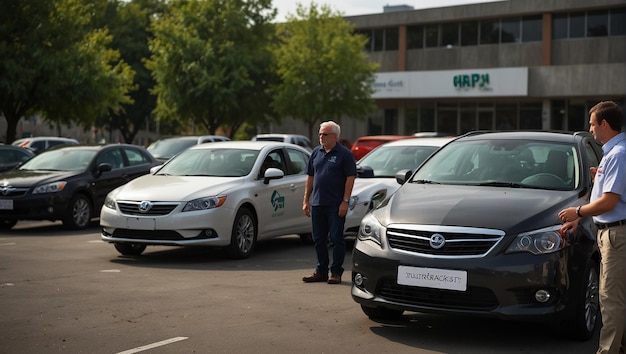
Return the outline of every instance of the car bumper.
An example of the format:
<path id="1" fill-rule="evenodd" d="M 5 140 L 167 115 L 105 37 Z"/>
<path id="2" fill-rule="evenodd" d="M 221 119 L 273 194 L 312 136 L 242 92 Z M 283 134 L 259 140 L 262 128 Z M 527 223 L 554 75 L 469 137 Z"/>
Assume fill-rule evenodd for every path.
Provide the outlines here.
<path id="1" fill-rule="evenodd" d="M 569 269 L 561 253 L 538 256 L 522 253 L 479 258 L 451 259 L 436 259 L 398 253 L 390 250 L 383 250 L 369 242 L 357 242 L 353 251 L 352 283 L 352 298 L 363 306 L 373 308 L 380 307 L 398 310 L 432 313 L 451 314 L 463 314 L 523 320 L 541 320 L 562 318 L 567 315 L 566 310 L 574 299 L 565 295 L 570 288 L 583 286 L 581 282 L 571 279 L 583 279 L 583 267 Z M 457 271 L 466 272 L 467 285 L 465 290 L 452 290 L 399 284 L 398 278 L 399 266 L 418 267 L 432 270 Z M 545 290 L 551 295 L 547 302 L 539 302 L 534 295 L 541 290 Z M 363 282 L 358 285 L 355 277 L 361 278 Z"/>
<path id="2" fill-rule="evenodd" d="M 21 220 L 59 220 L 64 218 L 66 214 L 70 198 L 61 194 L 41 194 L 39 195 L 29 195 L 24 197 L 12 199 L 4 198 L 2 203 L 3 207 L 0 211 L 0 219 Z"/>
<path id="3" fill-rule="evenodd" d="M 122 215 L 117 211 L 103 206 L 100 216 L 100 224 L 102 228 L 101 239 L 106 242 L 114 243 L 118 242 L 135 243 L 150 245 L 190 246 L 195 245 L 218 246 L 226 246 L 230 244 L 233 219 L 235 212 L 227 208 L 218 208 L 204 211 L 182 212 L 161 216 L 140 216 Z"/>

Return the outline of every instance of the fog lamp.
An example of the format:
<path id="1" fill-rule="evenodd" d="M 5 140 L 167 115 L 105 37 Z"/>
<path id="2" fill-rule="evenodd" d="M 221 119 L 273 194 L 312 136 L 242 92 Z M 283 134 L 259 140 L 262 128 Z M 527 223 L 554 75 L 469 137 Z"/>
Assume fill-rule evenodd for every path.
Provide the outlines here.
<path id="1" fill-rule="evenodd" d="M 217 237 L 217 236 L 213 229 L 208 229 L 204 230 L 204 235 L 208 238 L 213 238 Z"/>
<path id="2" fill-rule="evenodd" d="M 544 303 L 549 301 L 551 297 L 550 292 L 547 290 L 542 289 L 535 292 L 535 297 L 536 301 L 541 302 L 539 303 Z"/>
<path id="3" fill-rule="evenodd" d="M 360 286 L 364 285 L 363 284 L 363 278 L 362 274 L 358 273 L 354 276 L 354 281 L 355 285 Z"/>

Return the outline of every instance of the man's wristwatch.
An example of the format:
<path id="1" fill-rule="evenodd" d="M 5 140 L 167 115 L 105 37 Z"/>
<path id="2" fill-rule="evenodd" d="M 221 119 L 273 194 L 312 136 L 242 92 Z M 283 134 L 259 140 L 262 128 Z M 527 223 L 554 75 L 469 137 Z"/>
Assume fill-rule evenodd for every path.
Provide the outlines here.
<path id="1" fill-rule="evenodd" d="M 349 203 L 349 199 L 344 198 L 343 201 L 343 202 L 348 203 Z"/>
<path id="2" fill-rule="evenodd" d="M 580 212 L 581 206 L 578 206 L 576 209 L 576 213 L 578 217 L 582 217 L 581 213 Z"/>

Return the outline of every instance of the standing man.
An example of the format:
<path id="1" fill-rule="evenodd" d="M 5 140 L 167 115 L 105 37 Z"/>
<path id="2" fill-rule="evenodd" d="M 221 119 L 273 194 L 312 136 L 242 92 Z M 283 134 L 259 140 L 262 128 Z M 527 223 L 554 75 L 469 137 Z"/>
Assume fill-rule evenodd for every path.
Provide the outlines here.
<path id="1" fill-rule="evenodd" d="M 589 204 L 565 209 L 559 212 L 558 216 L 564 223 L 560 230 L 562 236 L 568 231 L 575 231 L 582 216 L 591 216 L 598 229 L 597 243 L 601 253 L 599 297 L 603 322 L 600 334 L 598 354 L 613 354 L 622 353 L 625 347 L 624 328 L 626 308 L 626 137 L 621 131 L 624 114 L 615 102 L 605 101 L 593 106 L 590 111 L 590 131 L 595 139 L 603 143 L 603 157 L 597 169 L 591 169 L 595 177 Z"/>
<path id="2" fill-rule="evenodd" d="M 317 259 L 317 264 L 313 275 L 303 277 L 303 282 L 327 282 L 331 284 L 339 284 L 344 270 L 343 266 L 346 250 L 343 232 L 345 220 L 356 175 L 356 165 L 354 155 L 345 147 L 338 143 L 340 135 L 340 126 L 331 120 L 320 124 L 319 135 L 320 146 L 314 149 L 306 169 L 307 177 L 302 210 L 304 214 L 312 219 L 312 237 L 314 242 Z M 329 269 L 328 240 L 329 234 L 333 245 L 333 254 L 329 277 L 328 273 Z"/>

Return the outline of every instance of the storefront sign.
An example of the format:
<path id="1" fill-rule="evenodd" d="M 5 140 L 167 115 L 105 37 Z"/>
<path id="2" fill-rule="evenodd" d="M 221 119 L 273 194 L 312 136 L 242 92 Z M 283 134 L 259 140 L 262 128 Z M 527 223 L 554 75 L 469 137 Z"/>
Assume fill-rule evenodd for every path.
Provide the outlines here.
<path id="1" fill-rule="evenodd" d="M 528 95 L 528 68 L 497 68 L 495 69 L 481 69 L 434 71 L 404 72 L 378 73 L 373 87 L 375 91 L 372 97 L 376 99 L 389 98 L 433 98 L 484 97 L 500 97 L 504 96 L 523 97 Z"/>

